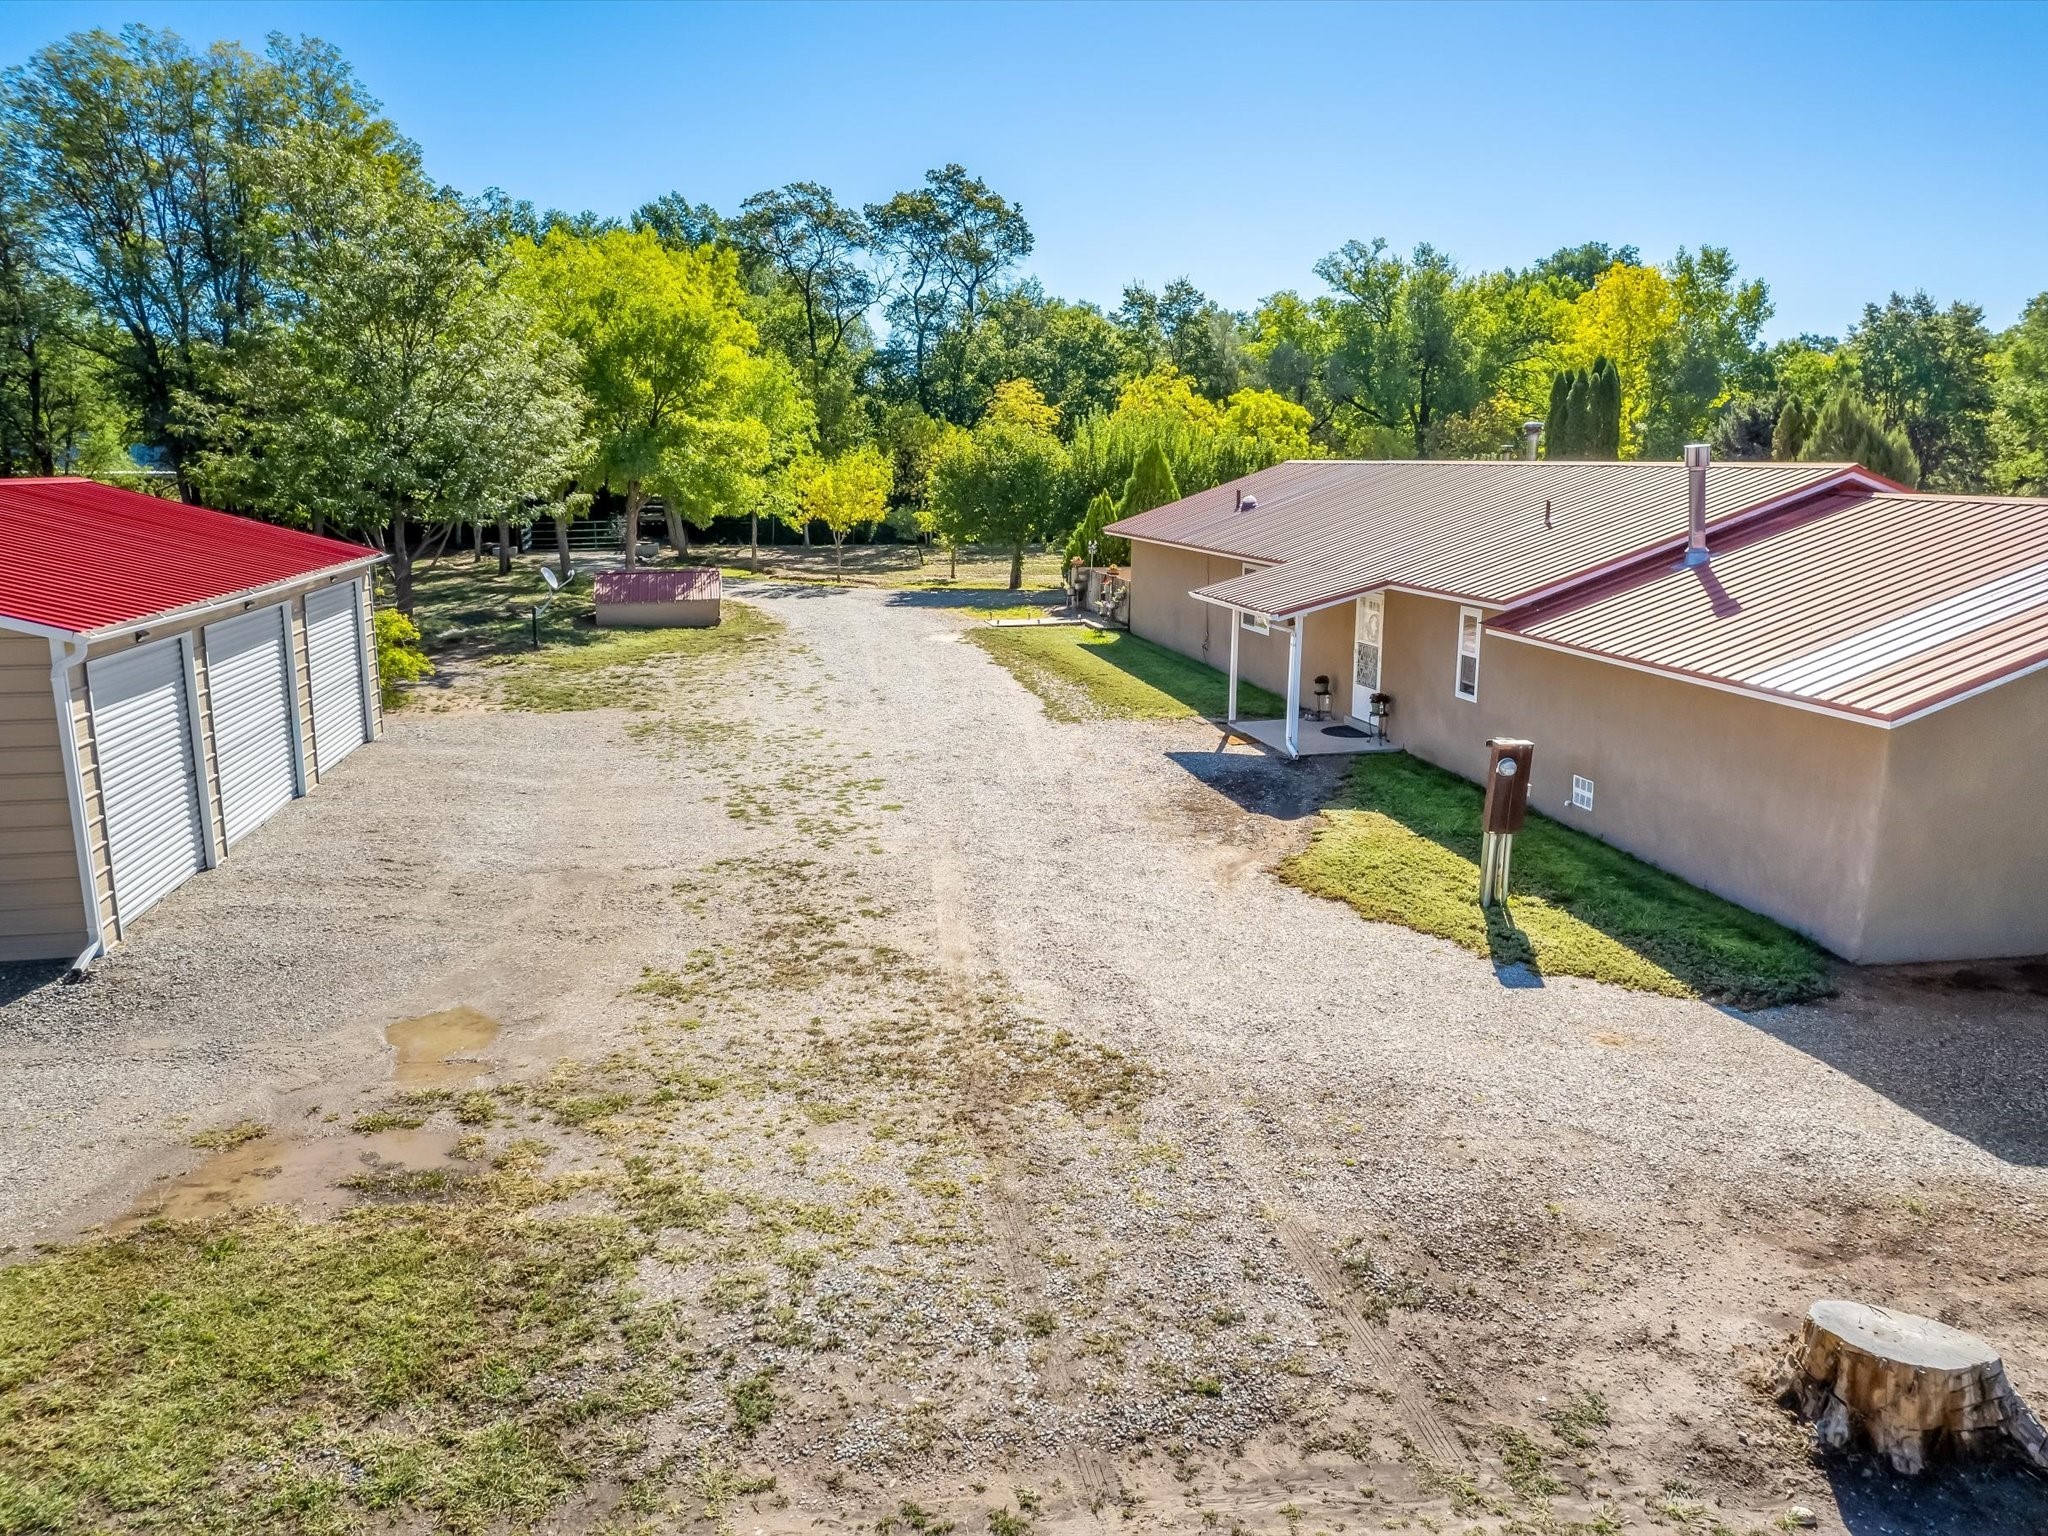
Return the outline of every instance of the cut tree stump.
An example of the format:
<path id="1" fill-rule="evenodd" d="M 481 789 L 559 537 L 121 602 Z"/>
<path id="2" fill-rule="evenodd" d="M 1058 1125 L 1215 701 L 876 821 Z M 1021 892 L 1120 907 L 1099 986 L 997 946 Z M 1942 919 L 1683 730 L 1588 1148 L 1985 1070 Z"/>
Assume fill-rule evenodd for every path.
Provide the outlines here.
<path id="1" fill-rule="evenodd" d="M 2048 1434 L 2010 1385 L 1998 1354 L 1985 1340 L 1927 1318 L 1844 1300 L 1828 1299 L 1813 1303 L 1791 1358 L 1789 1392 L 1825 1447 L 1837 1451 L 1861 1440 L 1886 1457 L 1896 1472 L 1918 1474 L 1932 1457 L 1947 1451 L 1977 1453 L 2008 1437 L 2033 1464 L 2048 1469 Z"/>

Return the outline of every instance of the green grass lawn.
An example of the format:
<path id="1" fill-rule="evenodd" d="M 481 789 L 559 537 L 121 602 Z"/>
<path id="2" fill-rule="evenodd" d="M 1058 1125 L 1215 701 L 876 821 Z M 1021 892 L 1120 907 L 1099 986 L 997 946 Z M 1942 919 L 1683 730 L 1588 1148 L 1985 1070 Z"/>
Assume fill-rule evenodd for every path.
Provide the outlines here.
<path id="1" fill-rule="evenodd" d="M 976 628 L 968 636 L 1040 698 L 1049 717 L 1058 720 L 1221 718 L 1226 708 L 1227 678 L 1222 672 L 1126 632 L 1103 632 L 1077 626 Z M 1240 711 L 1251 716 L 1279 714 L 1284 702 L 1260 687 L 1240 680 Z"/>
<path id="2" fill-rule="evenodd" d="M 1503 964 L 1522 964 L 1544 975 L 1574 975 L 1664 995 L 1705 997 L 1753 1008 L 1811 999 L 1830 992 L 1830 962 L 1816 945 L 1769 919 L 1748 911 L 1534 812 L 1514 846 L 1508 914 L 1486 912 L 1477 904 L 1481 790 L 1456 776 L 1402 754 L 1358 758 L 1341 796 L 1327 809 L 1310 847 L 1281 865 L 1282 877 L 1311 892 L 1347 902 L 1365 916 L 1442 937 Z"/>
<path id="3" fill-rule="evenodd" d="M 472 564 L 465 554 L 416 571 L 414 616 L 430 659 L 479 662 L 492 669 L 502 703 L 519 710 L 548 711 L 644 706 L 657 679 L 648 668 L 664 658 L 694 663 L 733 654 L 748 640 L 780 631 L 779 623 L 752 605 L 726 598 L 720 625 L 706 629 L 602 629 L 593 624 L 590 576 L 582 575 L 553 601 L 541 620 L 539 650 L 532 647 L 531 607 L 548 593 L 535 559 L 518 560 L 510 576 L 499 575 L 494 559 Z M 380 584 L 379 601 L 389 601 L 388 579 Z"/>

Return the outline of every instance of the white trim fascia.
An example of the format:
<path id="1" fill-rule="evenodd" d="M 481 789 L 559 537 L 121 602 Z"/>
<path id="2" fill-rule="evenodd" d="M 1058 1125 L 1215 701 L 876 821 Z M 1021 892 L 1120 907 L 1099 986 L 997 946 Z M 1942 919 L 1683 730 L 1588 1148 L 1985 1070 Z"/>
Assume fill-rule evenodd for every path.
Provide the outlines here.
<path id="1" fill-rule="evenodd" d="M 203 631 L 186 630 L 161 643 L 177 644 L 182 658 L 195 781 L 205 846 L 204 868 L 210 870 L 218 867 L 224 844 L 224 832 L 216 826 L 213 810 L 213 796 L 218 784 L 217 754 L 210 754 L 206 748 L 211 712 L 210 688 L 206 698 L 202 699 L 196 639 L 203 638 Z"/>
<path id="2" fill-rule="evenodd" d="M 81 638 L 92 644 L 138 628 L 149 628 L 193 618 L 230 605 L 264 606 L 268 602 L 286 600 L 287 594 L 297 586 L 331 584 L 345 576 L 354 577 L 390 559 L 388 554 L 369 550 L 363 558 L 179 607 L 146 614 L 89 630 L 70 630 L 0 614 L 0 629 L 51 639 Z"/>
<path id="3" fill-rule="evenodd" d="M 2008 683 L 2048 668 L 2048 657 L 2044 657 L 2024 666 L 1987 680 L 1968 689 L 1930 704 L 1910 713 L 1884 723 L 1890 728 L 1908 724 Z"/>
<path id="4" fill-rule="evenodd" d="M 64 757 L 66 796 L 69 803 L 88 939 L 87 958 L 105 950 L 105 937 L 91 849 L 90 831 L 79 759 L 71 685 L 73 670 L 86 659 L 87 644 L 76 636 L 51 637 L 53 703 L 56 707 L 59 744 Z"/>

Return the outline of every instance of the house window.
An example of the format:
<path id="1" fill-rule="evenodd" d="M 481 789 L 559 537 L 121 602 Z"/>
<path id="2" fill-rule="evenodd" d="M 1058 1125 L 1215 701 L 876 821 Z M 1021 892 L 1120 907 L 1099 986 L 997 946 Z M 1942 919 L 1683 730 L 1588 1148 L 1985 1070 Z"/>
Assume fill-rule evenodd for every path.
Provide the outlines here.
<path id="1" fill-rule="evenodd" d="M 1572 781 L 1571 804 L 1574 809 L 1591 813 L 1594 803 L 1594 780 L 1574 774 Z"/>
<path id="2" fill-rule="evenodd" d="M 1270 624 L 1267 616 L 1247 611 L 1240 611 L 1240 625 L 1244 630 L 1264 635 L 1270 632 Z M 1242 574 L 1249 574 L 1261 567 L 1245 562 L 1242 566 Z"/>
<path id="3" fill-rule="evenodd" d="M 1458 645 L 1454 691 L 1457 698 L 1475 702 L 1478 695 L 1482 615 L 1478 609 L 1465 608 L 1460 610 Z"/>

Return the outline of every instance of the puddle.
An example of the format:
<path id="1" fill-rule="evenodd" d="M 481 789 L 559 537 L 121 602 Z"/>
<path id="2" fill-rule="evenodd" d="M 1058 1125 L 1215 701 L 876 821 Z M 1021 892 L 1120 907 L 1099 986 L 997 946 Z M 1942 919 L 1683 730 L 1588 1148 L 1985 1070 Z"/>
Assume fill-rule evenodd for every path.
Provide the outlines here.
<path id="1" fill-rule="evenodd" d="M 159 1180 L 144 1191 L 127 1213 L 108 1224 L 109 1232 L 125 1232 L 151 1220 L 197 1223 L 261 1206 L 289 1206 L 314 1219 L 330 1216 L 362 1198 L 342 1181 L 365 1174 L 437 1169 L 450 1165 L 456 1136 L 447 1131 L 394 1129 L 365 1135 L 340 1131 L 316 1135 L 267 1135 L 210 1155 L 191 1170 Z M 383 1033 L 393 1052 L 391 1083 L 405 1089 L 448 1087 L 474 1079 L 487 1068 L 480 1055 L 498 1040 L 500 1023 L 477 1009 L 461 1006 L 391 1023 Z"/>
<path id="2" fill-rule="evenodd" d="M 484 1066 L 478 1055 L 496 1041 L 500 1028 L 498 1021 L 466 1005 L 391 1023 L 383 1033 L 396 1054 L 391 1079 L 400 1087 L 445 1087 L 479 1076 Z"/>
<path id="3" fill-rule="evenodd" d="M 450 1160 L 456 1136 L 435 1130 L 396 1130 L 368 1135 L 339 1133 L 309 1138 L 264 1137 L 212 1155 L 186 1173 L 166 1178 L 144 1191 L 130 1211 L 107 1226 L 111 1232 L 123 1232 L 157 1219 L 179 1222 L 204 1221 L 265 1205 L 291 1206 L 312 1217 L 329 1216 L 359 1198 L 340 1185 L 342 1180 L 361 1173 L 444 1167 Z"/>

